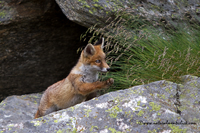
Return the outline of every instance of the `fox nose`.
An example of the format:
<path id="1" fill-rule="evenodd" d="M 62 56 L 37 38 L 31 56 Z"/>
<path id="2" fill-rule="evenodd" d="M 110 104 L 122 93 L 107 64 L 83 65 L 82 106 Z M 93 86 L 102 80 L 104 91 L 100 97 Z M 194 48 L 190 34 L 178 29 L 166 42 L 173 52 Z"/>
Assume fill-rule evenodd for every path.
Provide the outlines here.
<path id="1" fill-rule="evenodd" d="M 107 71 L 110 71 L 110 68 L 107 68 Z"/>

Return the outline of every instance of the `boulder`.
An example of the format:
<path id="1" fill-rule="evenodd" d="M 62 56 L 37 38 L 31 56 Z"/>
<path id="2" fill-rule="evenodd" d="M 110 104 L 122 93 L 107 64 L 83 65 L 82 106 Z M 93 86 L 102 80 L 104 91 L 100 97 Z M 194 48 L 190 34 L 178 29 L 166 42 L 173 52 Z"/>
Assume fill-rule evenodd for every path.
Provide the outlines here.
<path id="1" fill-rule="evenodd" d="M 0 0 L 0 65 L 0 89 L 1 91 L 0 96 L 0 100 L 1 100 L 10 95 L 20 95 L 24 94 L 44 91 L 47 87 L 60 80 L 66 77 L 73 66 L 75 65 L 80 53 L 77 53 L 77 49 L 85 44 L 80 41 L 80 35 L 87 30 L 87 29 L 67 19 L 58 6 L 54 0 Z"/>
<path id="2" fill-rule="evenodd" d="M 184 19 L 192 23 L 196 22 L 200 23 L 200 4 L 199 0 L 184 0 L 180 1 L 166 0 L 116 0 L 118 1 L 110 0 L 56 0 L 56 1 L 62 10 L 65 15 L 71 20 L 77 23 L 86 27 L 89 27 L 98 24 L 98 26 L 103 27 L 106 23 L 107 19 L 111 20 L 115 18 L 116 12 L 123 10 L 128 13 L 128 12 L 133 14 L 136 16 L 142 16 L 148 20 L 152 21 L 161 22 L 165 24 L 175 25 L 179 23 L 180 21 Z"/>
<path id="3" fill-rule="evenodd" d="M 86 102 L 83 102 L 72 107 L 58 111 L 37 119 L 32 119 L 37 109 L 37 104 L 40 98 L 41 94 L 36 94 L 20 96 L 10 96 L 0 103 L 0 131 L 5 132 L 17 132 L 21 133 L 34 132 L 38 132 L 42 133 L 47 132 L 81 132 L 85 133 L 92 132 L 106 133 L 121 132 L 163 132 L 199 132 L 200 126 L 199 127 L 200 119 L 199 109 L 200 103 L 200 78 L 198 77 L 186 75 L 182 77 L 183 79 L 183 84 L 178 84 L 167 81 L 158 81 L 145 85 L 136 86 L 125 90 L 121 90 L 103 95 Z"/>

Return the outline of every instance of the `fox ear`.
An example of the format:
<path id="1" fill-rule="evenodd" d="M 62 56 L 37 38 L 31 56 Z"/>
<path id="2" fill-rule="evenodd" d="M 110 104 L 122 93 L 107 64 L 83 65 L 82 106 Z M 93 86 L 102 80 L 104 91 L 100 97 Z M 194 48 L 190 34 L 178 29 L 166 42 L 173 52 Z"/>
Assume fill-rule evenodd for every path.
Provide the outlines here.
<path id="1" fill-rule="evenodd" d="M 96 51 L 93 45 L 91 44 L 89 44 L 85 47 L 84 52 L 84 56 L 87 57 L 94 55 Z"/>
<path id="2" fill-rule="evenodd" d="M 102 37 L 99 41 L 94 44 L 97 45 L 101 45 L 101 49 L 103 49 L 104 45 L 104 38 Z"/>

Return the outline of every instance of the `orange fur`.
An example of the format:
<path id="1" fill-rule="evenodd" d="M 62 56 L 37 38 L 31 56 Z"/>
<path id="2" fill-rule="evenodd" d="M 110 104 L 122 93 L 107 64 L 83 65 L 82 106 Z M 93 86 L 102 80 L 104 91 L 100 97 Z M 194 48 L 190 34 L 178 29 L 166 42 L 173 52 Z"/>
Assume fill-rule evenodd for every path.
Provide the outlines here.
<path id="1" fill-rule="evenodd" d="M 42 97 L 38 109 L 37 113 L 35 114 L 35 118 L 37 118 L 58 110 L 62 109 L 67 108 L 74 105 L 84 101 L 87 99 L 91 99 L 91 96 L 94 96 L 96 91 L 105 88 L 107 88 L 114 83 L 114 80 L 111 78 L 107 80 L 102 82 L 98 81 L 98 72 L 107 72 L 109 68 L 105 60 L 105 54 L 102 49 L 104 41 L 102 38 L 102 43 L 98 45 L 94 46 L 90 44 L 88 44 L 84 50 L 82 52 L 79 60 L 75 67 L 71 70 L 70 74 L 64 79 L 54 84 L 47 88 Z"/>

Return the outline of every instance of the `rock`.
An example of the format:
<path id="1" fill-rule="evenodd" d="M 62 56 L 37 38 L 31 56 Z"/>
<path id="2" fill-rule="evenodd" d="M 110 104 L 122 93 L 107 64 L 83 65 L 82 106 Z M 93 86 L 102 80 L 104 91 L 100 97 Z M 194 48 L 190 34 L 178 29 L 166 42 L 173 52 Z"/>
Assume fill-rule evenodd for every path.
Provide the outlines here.
<path id="1" fill-rule="evenodd" d="M 55 112 L 41 118 L 36 119 L 32 119 L 34 114 L 32 113 L 36 112 L 36 101 L 38 102 L 40 94 L 33 95 L 17 96 L 7 97 L 0 105 L 0 130 L 3 132 L 18 132 L 22 133 L 33 132 L 86 132 L 84 133 L 93 132 L 106 133 L 117 132 L 193 132 L 199 132 L 200 126 L 199 127 L 200 119 L 199 109 L 200 103 L 200 78 L 188 75 L 183 77 L 184 81 L 183 84 L 178 84 L 167 81 L 159 81 L 144 85 L 137 86 L 124 90 L 109 93 L 93 99 L 89 101 L 81 103 L 73 107 Z M 189 92 L 189 94 L 187 90 L 193 90 Z"/>
<path id="2" fill-rule="evenodd" d="M 9 124 L 16 123 L 20 123 L 25 120 L 29 120 L 33 119 L 33 115 L 36 111 L 38 106 L 37 103 L 39 103 L 40 99 L 42 95 L 43 94 L 28 94 L 30 95 L 16 96 L 11 96 L 7 98 L 1 103 L 0 108 L 0 115 L 4 117 L 2 117 L 0 119 L 1 123 L 0 125 L 5 125 L 9 123 Z M 1 119 L 3 118 L 3 120 Z"/>
<path id="3" fill-rule="evenodd" d="M 55 5 L 55 2 L 52 0 L 46 1 L 48 0 L 35 0 L 31 1 L 23 0 L 14 0 L 16 1 L 10 0 L 1 0 L 0 5 L 0 25 L 4 25 L 7 24 L 21 21 L 22 23 L 25 19 L 29 20 L 38 17 L 40 17 L 46 13 L 50 13 L 51 12 L 56 10 L 52 10 Z"/>
<path id="4" fill-rule="evenodd" d="M 141 1 L 135 0 L 116 0 L 118 1 L 110 0 L 57 0 L 56 1 L 62 10 L 65 15 L 71 20 L 77 23 L 86 27 L 89 27 L 98 24 L 98 26 L 102 27 L 105 25 L 106 21 L 109 17 L 111 19 L 115 18 L 115 13 L 118 11 L 123 10 L 128 13 L 128 12 L 133 14 L 136 16 L 142 16 L 147 19 L 151 21 L 161 22 L 167 25 L 167 24 L 176 25 L 180 22 L 180 20 L 186 19 L 188 21 L 192 23 L 196 22 L 200 23 L 200 4 L 199 0 L 184 0 L 180 1 L 162 0 L 139 0 Z"/>
<path id="5" fill-rule="evenodd" d="M 80 53 L 77 54 L 77 49 L 85 45 L 80 40 L 80 35 L 87 30 L 87 29 L 67 19 L 58 6 L 54 0 L 35 0 L 31 1 L 23 0 L 2 0 L 0 3 L 0 62 L 0 89 L 1 91 L 0 96 L 0 100 L 10 95 L 19 95 L 44 91 L 47 87 L 60 80 L 66 77 L 73 66 L 75 65 Z"/>
<path id="6" fill-rule="evenodd" d="M 199 123 L 200 121 L 200 78 L 193 76 L 192 77 L 188 75 L 187 76 L 183 76 L 182 78 L 184 82 L 184 84 L 179 86 L 181 87 L 179 88 L 178 89 L 178 90 L 180 94 L 179 98 L 180 100 L 180 104 L 179 109 L 181 112 L 182 117 L 186 120 L 191 121 L 195 121 Z"/>

